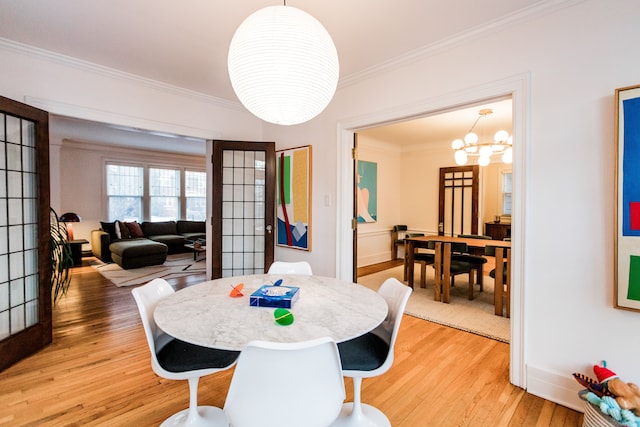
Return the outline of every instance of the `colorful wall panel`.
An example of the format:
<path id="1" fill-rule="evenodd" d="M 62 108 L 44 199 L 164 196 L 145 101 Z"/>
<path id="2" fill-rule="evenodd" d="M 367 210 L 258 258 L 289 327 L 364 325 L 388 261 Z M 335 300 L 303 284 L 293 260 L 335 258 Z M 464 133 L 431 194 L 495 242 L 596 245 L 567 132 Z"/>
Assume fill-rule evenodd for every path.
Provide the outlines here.
<path id="1" fill-rule="evenodd" d="M 311 251 L 311 157 L 312 153 L 311 146 L 305 146 L 276 152 L 277 175 L 277 245 L 298 249 Z"/>

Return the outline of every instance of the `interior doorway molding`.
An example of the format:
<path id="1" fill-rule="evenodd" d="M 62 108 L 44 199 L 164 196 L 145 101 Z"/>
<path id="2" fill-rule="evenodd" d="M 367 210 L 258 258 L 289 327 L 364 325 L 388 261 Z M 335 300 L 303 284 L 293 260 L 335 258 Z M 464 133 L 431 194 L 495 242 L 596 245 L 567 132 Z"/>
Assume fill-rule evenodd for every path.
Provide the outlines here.
<path id="1" fill-rule="evenodd" d="M 336 276 L 344 280 L 351 280 L 353 272 L 353 248 L 351 223 L 353 206 L 353 192 L 344 190 L 352 187 L 353 165 L 351 154 L 355 133 L 363 129 L 466 107 L 480 103 L 505 97 L 511 97 L 513 108 L 513 126 L 512 135 L 516 143 L 513 156 L 513 224 L 512 234 L 514 245 L 512 252 L 513 265 L 510 356 L 510 382 L 519 387 L 526 389 L 526 334 L 524 294 L 526 287 L 524 271 L 526 271 L 524 252 L 526 246 L 527 192 L 529 177 L 529 142 L 530 73 L 524 73 L 423 101 L 353 118 L 338 121 L 337 174 L 337 193 L 336 220 L 337 227 L 336 246 Z"/>

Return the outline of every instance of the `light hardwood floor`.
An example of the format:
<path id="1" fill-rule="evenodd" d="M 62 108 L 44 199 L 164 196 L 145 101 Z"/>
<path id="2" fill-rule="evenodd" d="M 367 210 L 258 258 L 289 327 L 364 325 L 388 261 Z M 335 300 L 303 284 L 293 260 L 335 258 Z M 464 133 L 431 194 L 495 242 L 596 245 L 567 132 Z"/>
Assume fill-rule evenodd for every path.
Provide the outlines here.
<path id="1" fill-rule="evenodd" d="M 70 292 L 54 310 L 54 342 L 50 346 L 0 373 L 0 426 L 154 426 L 188 405 L 188 388 L 186 382 L 165 380 L 156 376 L 151 369 L 148 349 L 130 288 L 117 288 L 88 266 L 74 268 Z M 375 405 L 387 414 L 393 426 L 404 427 L 430 426 L 577 426 L 582 424 L 582 414 L 534 396 L 510 384 L 508 380 L 509 345 L 408 316 L 404 316 L 396 347 L 396 358 L 392 369 L 384 375 L 363 381 L 362 401 Z M 222 407 L 233 370 L 202 378 L 199 389 L 199 403 Z M 172 282 L 178 289 L 202 281 L 203 275 Z M 346 378 L 347 400 L 352 400 L 352 382 Z"/>

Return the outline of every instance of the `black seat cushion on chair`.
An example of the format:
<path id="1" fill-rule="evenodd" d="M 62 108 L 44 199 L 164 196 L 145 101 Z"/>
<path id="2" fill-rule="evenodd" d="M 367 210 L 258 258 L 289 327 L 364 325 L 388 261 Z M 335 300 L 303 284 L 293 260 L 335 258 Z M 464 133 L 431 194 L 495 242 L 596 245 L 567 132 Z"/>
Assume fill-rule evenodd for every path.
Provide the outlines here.
<path id="1" fill-rule="evenodd" d="M 174 339 L 165 345 L 157 354 L 157 359 L 160 365 L 166 370 L 170 372 L 183 372 L 202 369 L 217 368 L 223 368 L 232 364 L 238 357 L 241 352 L 215 349 L 211 348 L 194 345 L 177 339 Z"/>
<path id="2" fill-rule="evenodd" d="M 453 275 L 468 273 L 472 270 L 474 269 L 474 265 L 470 263 L 461 261 L 452 260 L 450 264 L 450 274 Z"/>
<path id="3" fill-rule="evenodd" d="M 507 268 L 506 263 L 503 267 L 503 282 L 506 282 L 507 276 Z M 495 269 L 492 269 L 489 274 L 490 276 L 491 277 L 495 279 Z"/>
<path id="4" fill-rule="evenodd" d="M 431 253 L 426 253 L 420 252 L 414 254 L 414 260 L 415 262 L 419 262 L 434 263 L 435 259 L 435 254 Z"/>
<path id="5" fill-rule="evenodd" d="M 483 264 L 487 262 L 487 259 L 482 256 L 466 254 L 456 254 L 452 256 L 452 260 L 469 263 L 472 264 Z"/>
<path id="6" fill-rule="evenodd" d="M 381 366 L 385 361 L 389 352 L 389 345 L 376 335 L 370 332 L 356 338 L 338 344 L 342 368 L 344 370 L 370 371 L 376 369 Z"/>

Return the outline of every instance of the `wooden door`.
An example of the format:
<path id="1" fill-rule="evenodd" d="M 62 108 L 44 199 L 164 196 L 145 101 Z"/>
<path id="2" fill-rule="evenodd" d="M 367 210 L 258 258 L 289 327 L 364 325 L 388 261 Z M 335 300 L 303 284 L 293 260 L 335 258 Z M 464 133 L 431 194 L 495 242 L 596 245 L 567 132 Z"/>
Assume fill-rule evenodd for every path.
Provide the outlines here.
<path id="1" fill-rule="evenodd" d="M 274 253 L 276 171 L 275 142 L 245 142 L 216 140 L 209 142 L 213 144 L 212 217 L 212 247 L 210 261 L 212 265 L 212 279 L 239 275 L 265 273 L 273 261 Z"/>
<path id="2" fill-rule="evenodd" d="M 357 132 L 354 136 L 352 152 L 353 166 L 353 173 L 352 177 L 353 181 L 353 198 L 352 229 L 353 251 L 352 264 L 353 268 L 352 275 L 352 281 L 357 283 L 357 268 L 358 264 L 357 259 L 357 242 L 358 232 L 357 228 L 358 220 L 357 222 L 358 214 L 358 202 L 357 198 L 359 197 L 357 173 L 358 173 L 357 168 L 358 157 L 357 153 L 358 147 L 358 136 Z"/>
<path id="3" fill-rule="evenodd" d="M 52 342 L 52 322 L 50 236 L 49 215 L 50 211 L 48 113 L 0 96 L 0 371 Z"/>
<path id="4" fill-rule="evenodd" d="M 438 235 L 455 236 L 462 234 L 478 234 L 479 178 L 479 166 L 475 165 L 465 166 L 440 168 L 439 195 L 439 220 Z"/>

